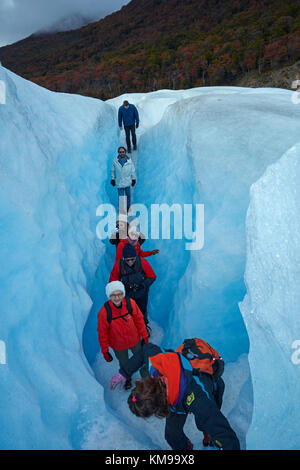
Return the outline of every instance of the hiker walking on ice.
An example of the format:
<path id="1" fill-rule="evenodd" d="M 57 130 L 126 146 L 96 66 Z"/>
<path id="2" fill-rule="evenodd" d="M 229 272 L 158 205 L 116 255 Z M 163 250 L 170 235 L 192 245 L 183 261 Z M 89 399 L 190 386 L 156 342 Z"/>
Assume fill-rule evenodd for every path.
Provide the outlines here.
<path id="1" fill-rule="evenodd" d="M 221 376 L 223 372 L 223 362 L 217 352 L 201 339 L 193 338 L 185 341 L 176 351 L 164 350 L 152 343 L 145 345 L 120 368 L 119 373 L 112 377 L 110 383 L 110 388 L 114 389 L 119 383 L 121 387 L 141 367 L 147 363 L 150 376 L 135 382 L 135 386 L 128 397 L 128 405 L 133 414 L 139 417 L 146 418 L 153 416 L 166 419 L 165 432 L 165 438 L 173 450 L 193 450 L 193 445 L 185 434 L 183 430 L 188 414 L 193 413 L 197 428 L 204 433 L 203 445 L 213 447 L 219 450 L 240 450 L 240 445 L 236 434 L 221 411 L 222 399 L 224 391 L 224 382 Z M 199 363 L 203 365 L 203 370 L 195 368 Z M 202 347 L 199 353 L 199 343 Z M 215 353 L 219 357 L 215 360 Z M 217 366 L 214 371 L 214 364 Z M 211 357 L 210 361 L 206 357 Z M 193 364 L 194 360 L 198 362 Z"/>
<path id="2" fill-rule="evenodd" d="M 147 310 L 149 290 L 151 286 L 156 279 L 156 275 L 148 261 L 138 256 L 134 247 L 130 244 L 126 244 L 123 249 L 122 257 L 116 261 L 111 272 L 109 280 L 110 282 L 120 280 L 125 286 L 126 295 L 135 300 L 143 315 L 148 331 L 150 330 Z"/>
<path id="3" fill-rule="evenodd" d="M 110 346 L 113 350 L 115 355 L 119 362 L 119 368 L 128 361 L 128 350 L 130 349 L 133 354 L 141 348 L 141 341 L 148 343 L 148 335 L 143 316 L 139 308 L 133 299 L 125 297 L 125 290 L 124 285 L 118 281 L 108 283 L 106 287 L 106 294 L 109 300 L 104 304 L 98 313 L 98 336 L 102 354 L 104 358 L 107 362 L 111 362 L 113 358 L 109 351 Z M 141 370 L 141 377 L 147 376 L 146 367 Z M 126 388 L 131 386 L 131 381 L 129 377 Z"/>
<path id="4" fill-rule="evenodd" d="M 133 149 L 135 150 L 137 149 L 137 145 L 135 129 L 139 128 L 139 115 L 136 107 L 132 104 L 125 100 L 122 106 L 119 107 L 118 114 L 118 122 L 121 131 L 124 125 L 125 132 L 126 136 L 127 149 L 128 153 L 131 153 L 131 138 L 132 140 Z"/>
<path id="5" fill-rule="evenodd" d="M 131 189 L 136 183 L 136 176 L 135 167 L 131 158 L 127 155 L 124 147 L 120 146 L 118 149 L 118 154 L 113 160 L 111 168 L 111 182 L 112 186 L 117 186 L 119 199 L 119 212 L 123 213 L 127 213 L 130 207 L 131 203 Z"/>

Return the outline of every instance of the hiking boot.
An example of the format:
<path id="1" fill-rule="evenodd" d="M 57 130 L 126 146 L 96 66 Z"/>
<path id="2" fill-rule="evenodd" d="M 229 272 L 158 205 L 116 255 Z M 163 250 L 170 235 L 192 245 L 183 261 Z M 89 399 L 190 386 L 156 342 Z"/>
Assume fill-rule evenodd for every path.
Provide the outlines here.
<path id="1" fill-rule="evenodd" d="M 212 444 L 210 436 L 207 433 L 203 432 L 203 437 L 204 435 L 203 442 L 203 446 L 205 447 L 209 447 L 207 446 L 213 447 L 213 442 Z"/>
<path id="2" fill-rule="evenodd" d="M 127 153 L 131 153 L 131 148 L 128 148 L 127 151 Z"/>
<path id="3" fill-rule="evenodd" d="M 133 150 L 137 150 L 137 145 L 134 145 L 133 148 Z"/>
<path id="4" fill-rule="evenodd" d="M 124 388 L 125 390 L 129 390 L 132 386 L 132 382 L 131 379 L 127 379 L 125 383 Z"/>

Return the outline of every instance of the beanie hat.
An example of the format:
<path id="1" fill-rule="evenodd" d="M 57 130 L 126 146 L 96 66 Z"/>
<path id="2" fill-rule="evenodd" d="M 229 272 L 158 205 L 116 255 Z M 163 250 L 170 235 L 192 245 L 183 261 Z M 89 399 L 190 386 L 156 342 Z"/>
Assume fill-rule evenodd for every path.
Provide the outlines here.
<path id="1" fill-rule="evenodd" d="M 118 218 L 117 216 L 117 221 L 120 221 L 127 222 L 128 220 L 127 214 L 119 213 Z"/>
<path id="2" fill-rule="evenodd" d="M 106 285 L 106 289 L 105 289 L 107 297 L 110 298 L 111 294 L 115 291 L 122 291 L 122 292 L 125 297 L 125 288 L 122 282 L 118 281 L 112 281 Z"/>
<path id="3" fill-rule="evenodd" d="M 128 233 L 129 237 L 133 240 L 138 240 L 138 239 L 140 235 L 140 234 L 135 226 L 133 226 L 129 228 Z"/>
<path id="4" fill-rule="evenodd" d="M 122 254 L 123 254 L 123 258 L 130 258 L 137 257 L 136 248 L 135 250 L 134 246 L 129 243 L 125 243 L 127 244 L 124 246 Z"/>

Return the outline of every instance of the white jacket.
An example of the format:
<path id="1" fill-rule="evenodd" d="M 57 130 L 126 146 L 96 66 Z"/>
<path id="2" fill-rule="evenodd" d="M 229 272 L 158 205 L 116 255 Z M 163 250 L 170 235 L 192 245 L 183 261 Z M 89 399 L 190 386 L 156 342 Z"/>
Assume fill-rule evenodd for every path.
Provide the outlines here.
<path id="1" fill-rule="evenodd" d="M 114 158 L 111 169 L 111 179 L 115 179 L 117 188 L 123 188 L 131 186 L 132 180 L 136 178 L 135 168 L 133 162 L 131 158 L 127 156 L 127 162 L 122 166 L 119 162 L 118 157 Z"/>

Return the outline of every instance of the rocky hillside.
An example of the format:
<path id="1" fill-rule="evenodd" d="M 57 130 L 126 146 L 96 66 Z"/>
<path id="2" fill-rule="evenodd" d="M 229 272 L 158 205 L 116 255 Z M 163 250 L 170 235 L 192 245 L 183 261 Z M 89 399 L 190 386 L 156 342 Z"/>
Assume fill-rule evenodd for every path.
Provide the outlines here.
<path id="1" fill-rule="evenodd" d="M 103 19 L 76 30 L 37 37 L 33 36 L 9 46 L 0 48 L 0 59 L 4 66 L 24 77 L 52 90 L 75 93 L 107 99 L 126 92 L 142 92 L 165 88 L 175 89 L 199 86 L 225 85 L 270 86 L 283 86 L 289 88 L 294 76 L 284 81 L 279 70 L 288 70 L 293 75 L 292 67 L 300 58 L 300 3 L 292 0 L 209 0 L 132 0 L 127 6 Z"/>

